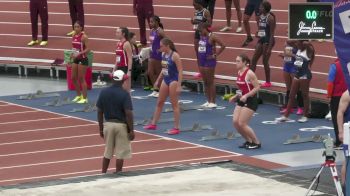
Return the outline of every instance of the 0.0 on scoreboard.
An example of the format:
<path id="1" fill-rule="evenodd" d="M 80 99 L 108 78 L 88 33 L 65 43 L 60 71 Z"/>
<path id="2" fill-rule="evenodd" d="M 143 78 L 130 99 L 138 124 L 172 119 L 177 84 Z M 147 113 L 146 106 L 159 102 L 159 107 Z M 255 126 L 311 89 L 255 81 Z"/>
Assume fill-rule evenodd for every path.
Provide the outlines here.
<path id="1" fill-rule="evenodd" d="M 289 6 L 289 39 L 306 39 L 304 40 L 313 39 L 333 39 L 333 3 L 290 3 Z"/>

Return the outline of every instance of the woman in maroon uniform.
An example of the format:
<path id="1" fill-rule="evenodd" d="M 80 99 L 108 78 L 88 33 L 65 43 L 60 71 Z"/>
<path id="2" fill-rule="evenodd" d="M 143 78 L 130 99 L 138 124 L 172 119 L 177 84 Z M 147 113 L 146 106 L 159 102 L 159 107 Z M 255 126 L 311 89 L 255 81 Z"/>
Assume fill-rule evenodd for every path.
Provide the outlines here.
<path id="1" fill-rule="evenodd" d="M 116 51 L 116 66 L 113 71 L 113 74 L 116 69 L 121 70 L 130 78 L 131 77 L 132 63 L 132 49 L 131 45 L 129 41 L 129 32 L 128 28 L 124 27 L 119 27 L 116 31 L 116 37 L 119 41 L 120 40 L 117 44 Z M 126 90 L 130 92 L 131 86 L 131 80 L 129 79 L 130 80 L 123 82 L 123 86 Z"/>
<path id="2" fill-rule="evenodd" d="M 76 21 L 74 25 L 74 28 L 75 32 L 73 37 L 72 38 L 72 42 L 73 52 L 71 57 L 73 58 L 72 73 L 72 81 L 75 87 L 76 93 L 77 91 L 77 95 L 72 101 L 74 102 L 83 104 L 88 102 L 87 95 L 87 85 L 85 79 L 85 75 L 88 64 L 88 61 L 87 54 L 90 50 L 88 46 L 88 39 L 87 35 L 83 32 L 82 31 L 82 27 L 80 22 Z M 80 86 L 81 84 L 81 88 L 80 90 Z"/>
<path id="3" fill-rule="evenodd" d="M 237 102 L 236 106 L 233 113 L 233 125 L 246 141 L 238 148 L 255 149 L 261 148 L 261 144 L 253 130 L 248 124 L 254 113 L 257 109 L 258 105 L 256 94 L 260 88 L 258 80 L 254 72 L 249 68 L 250 60 L 246 55 L 242 54 L 236 58 L 236 65 L 238 70 L 237 81 L 237 85 L 239 89 L 236 91 L 236 95 L 231 98 L 229 102 Z"/>

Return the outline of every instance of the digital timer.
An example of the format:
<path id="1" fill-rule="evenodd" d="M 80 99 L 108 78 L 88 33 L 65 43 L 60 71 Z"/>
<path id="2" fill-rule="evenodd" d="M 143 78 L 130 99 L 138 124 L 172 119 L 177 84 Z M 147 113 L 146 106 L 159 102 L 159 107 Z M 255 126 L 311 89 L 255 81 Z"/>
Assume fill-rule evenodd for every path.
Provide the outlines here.
<path id="1" fill-rule="evenodd" d="M 315 3 L 289 3 L 289 39 L 300 39 L 304 40 L 315 39 L 333 39 L 333 3 L 322 3 L 319 2 Z"/>
<path id="2" fill-rule="evenodd" d="M 316 19 L 317 17 L 317 11 L 315 10 L 307 10 L 305 14 L 306 14 L 306 19 Z"/>

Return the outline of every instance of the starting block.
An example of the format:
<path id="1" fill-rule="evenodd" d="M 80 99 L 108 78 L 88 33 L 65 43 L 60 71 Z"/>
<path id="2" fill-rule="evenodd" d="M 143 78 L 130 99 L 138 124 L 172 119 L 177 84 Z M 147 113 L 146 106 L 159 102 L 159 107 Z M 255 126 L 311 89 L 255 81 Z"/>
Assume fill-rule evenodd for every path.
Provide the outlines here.
<path id="1" fill-rule="evenodd" d="M 32 93 L 27 95 L 21 96 L 18 97 L 17 100 L 29 100 L 39 98 L 57 97 L 58 97 L 61 95 L 57 93 L 44 93 L 43 91 L 39 90 L 35 93 Z"/>
<path id="2" fill-rule="evenodd" d="M 180 104 L 180 112 L 188 111 L 193 110 L 212 110 L 209 108 L 207 108 L 203 106 L 199 105 L 189 106 L 185 106 L 184 104 Z M 164 113 L 173 112 L 173 109 L 171 108 L 167 108 L 162 112 Z"/>
<path id="3" fill-rule="evenodd" d="M 67 105 L 75 103 L 71 101 L 69 97 L 65 97 L 67 98 L 59 99 L 61 98 L 56 98 L 52 101 L 45 103 L 44 106 L 53 106 L 57 107 Z"/>
<path id="4" fill-rule="evenodd" d="M 146 125 L 150 123 L 151 123 L 152 118 L 146 118 L 143 120 L 135 121 L 134 124 L 134 126 L 141 125 Z M 156 123 L 163 123 L 174 122 L 174 118 L 169 118 L 165 119 L 161 119 Z"/>
<path id="5" fill-rule="evenodd" d="M 236 138 L 241 137 L 241 135 L 237 133 L 232 132 L 234 131 L 227 132 L 227 134 L 221 135 L 218 130 L 214 130 L 216 131 L 211 132 L 211 135 L 202 137 L 200 140 L 201 141 L 208 141 L 219 140 L 226 139 L 231 140 Z"/>
<path id="6" fill-rule="evenodd" d="M 73 103 L 69 97 L 66 97 L 62 99 L 57 102 L 54 106 L 57 107 L 67 105 L 73 104 L 74 102 Z"/>
<path id="7" fill-rule="evenodd" d="M 90 112 L 97 111 L 96 103 L 92 103 L 90 104 L 86 104 L 84 107 L 80 108 L 74 108 L 73 110 L 69 111 L 70 113 L 81 112 Z"/>
<path id="8" fill-rule="evenodd" d="M 55 98 L 55 99 L 51 101 L 44 104 L 43 106 L 52 106 L 56 105 L 59 101 L 59 98 Z"/>
<path id="9" fill-rule="evenodd" d="M 134 121 L 134 126 L 142 125 L 146 125 L 150 123 L 149 122 L 152 120 L 150 119 L 145 118 L 144 120 Z"/>
<path id="10" fill-rule="evenodd" d="M 192 127 L 189 127 L 181 128 L 181 132 L 195 132 L 205 130 L 211 130 L 214 128 L 210 125 L 201 125 L 198 123 L 194 123 Z M 165 133 L 169 133 L 167 132 L 170 131 L 170 129 L 169 129 L 165 131 Z"/>
<path id="11" fill-rule="evenodd" d="M 300 138 L 302 137 L 298 134 L 294 135 L 293 136 L 290 140 L 289 138 L 286 142 L 282 143 L 286 145 L 289 144 L 294 144 L 310 142 L 321 142 L 327 138 L 329 136 L 325 135 L 319 135 L 317 134 L 310 137 L 308 137 Z"/>

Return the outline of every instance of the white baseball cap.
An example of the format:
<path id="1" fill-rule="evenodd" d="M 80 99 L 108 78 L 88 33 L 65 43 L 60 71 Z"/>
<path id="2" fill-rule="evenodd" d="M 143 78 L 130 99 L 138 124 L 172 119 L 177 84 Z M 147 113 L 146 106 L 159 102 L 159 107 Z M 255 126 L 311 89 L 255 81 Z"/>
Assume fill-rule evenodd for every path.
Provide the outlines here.
<path id="1" fill-rule="evenodd" d="M 122 70 L 116 70 L 113 74 L 113 80 L 118 81 L 126 80 L 128 77 Z"/>

